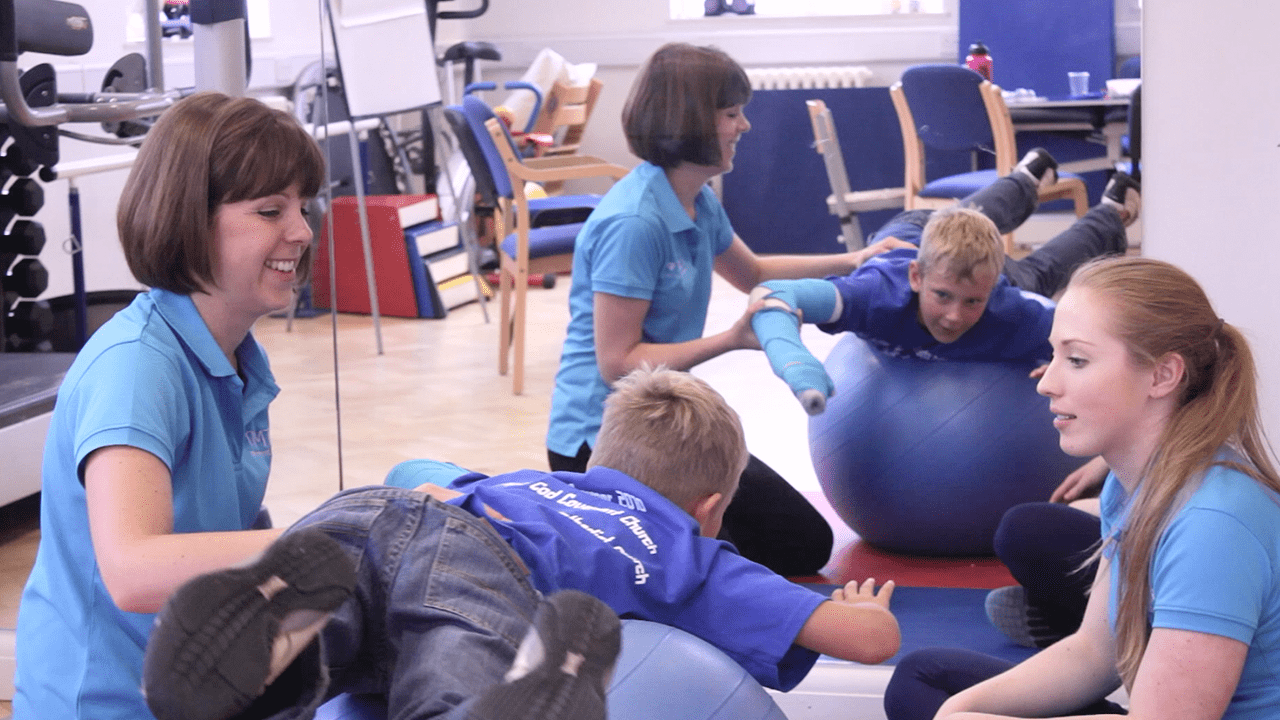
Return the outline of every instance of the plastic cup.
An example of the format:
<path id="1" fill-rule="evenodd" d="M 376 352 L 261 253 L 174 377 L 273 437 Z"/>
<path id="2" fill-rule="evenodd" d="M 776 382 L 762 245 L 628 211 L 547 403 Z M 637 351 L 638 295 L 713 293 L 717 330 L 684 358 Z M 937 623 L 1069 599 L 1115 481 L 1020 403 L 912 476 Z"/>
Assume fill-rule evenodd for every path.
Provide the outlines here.
<path id="1" fill-rule="evenodd" d="M 1081 96 L 1086 95 L 1089 91 L 1089 81 L 1090 73 L 1086 71 L 1068 72 L 1069 89 L 1071 96 Z"/>

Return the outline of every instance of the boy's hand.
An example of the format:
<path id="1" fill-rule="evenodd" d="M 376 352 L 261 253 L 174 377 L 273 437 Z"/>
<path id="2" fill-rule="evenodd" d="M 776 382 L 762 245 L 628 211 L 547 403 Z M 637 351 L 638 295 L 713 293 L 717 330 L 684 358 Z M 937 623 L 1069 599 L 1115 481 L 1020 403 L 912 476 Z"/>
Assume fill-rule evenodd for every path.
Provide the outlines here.
<path id="1" fill-rule="evenodd" d="M 1031 379 L 1040 379 L 1045 373 L 1049 364 L 1045 363 L 1035 368 L 1028 374 Z"/>
<path id="2" fill-rule="evenodd" d="M 732 344 L 735 349 L 752 349 L 756 350 L 763 349 L 752 324 L 755 314 L 766 306 L 764 299 L 758 299 L 750 302 L 743 315 L 738 318 L 728 332 L 734 339 Z"/>
<path id="3" fill-rule="evenodd" d="M 842 588 L 836 589 L 830 597 L 834 600 L 854 604 L 868 602 L 877 604 L 889 611 L 890 600 L 895 587 L 894 581 L 888 581 L 876 592 L 874 578 L 869 578 L 860 584 L 856 581 L 849 582 Z"/>
<path id="4" fill-rule="evenodd" d="M 1069 503 L 1081 498 L 1095 496 L 1100 489 L 1109 471 L 1108 465 L 1101 456 L 1097 456 L 1068 475 L 1064 480 L 1053 492 L 1050 498 L 1050 502 L 1059 503 Z"/>
<path id="5" fill-rule="evenodd" d="M 855 581 L 835 590 L 828 601 L 819 604 L 796 637 L 796 644 L 819 653 L 866 664 L 878 664 L 886 661 L 901 649 L 901 634 L 897 620 L 888 608 L 895 583 L 887 581 L 877 593 L 874 579 L 868 579 L 860 584 Z"/>
<path id="6" fill-rule="evenodd" d="M 868 260 L 878 255 L 897 249 L 916 249 L 917 246 L 909 242 L 890 236 L 874 243 L 853 253 L 856 257 L 854 269 L 859 267 Z"/>

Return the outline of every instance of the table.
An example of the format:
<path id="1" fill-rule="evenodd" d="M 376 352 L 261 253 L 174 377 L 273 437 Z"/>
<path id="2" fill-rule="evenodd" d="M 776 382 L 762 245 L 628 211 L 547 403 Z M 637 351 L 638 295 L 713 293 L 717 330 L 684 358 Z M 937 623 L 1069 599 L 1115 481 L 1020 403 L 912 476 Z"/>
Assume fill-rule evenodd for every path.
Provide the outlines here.
<path id="1" fill-rule="evenodd" d="M 1059 170 L 1078 173 L 1113 169 L 1122 158 L 1121 138 L 1128 132 L 1127 113 L 1122 116 L 1113 110 L 1129 107 L 1129 97 L 1119 98 L 1100 95 L 1081 97 L 1043 97 L 1029 98 L 1011 97 L 1006 99 L 1015 132 L 1030 131 L 1053 133 L 1096 133 L 1099 137 L 1095 140 L 1106 147 L 1105 156 L 1061 163 Z"/>

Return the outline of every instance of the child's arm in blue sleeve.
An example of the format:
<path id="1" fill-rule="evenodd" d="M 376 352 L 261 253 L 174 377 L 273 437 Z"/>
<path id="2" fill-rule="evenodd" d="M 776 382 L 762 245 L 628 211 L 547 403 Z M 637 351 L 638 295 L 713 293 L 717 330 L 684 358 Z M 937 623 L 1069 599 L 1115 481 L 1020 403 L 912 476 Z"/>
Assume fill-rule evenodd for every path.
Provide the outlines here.
<path id="1" fill-rule="evenodd" d="M 757 287 L 751 294 L 752 300 L 764 299 L 767 304 L 752 317 L 752 327 L 775 373 L 787 383 L 810 415 L 820 414 L 825 408 L 825 401 L 834 391 L 834 386 L 822 365 L 802 343 L 799 333 L 800 318 L 816 323 L 830 322 L 838 318 L 841 310 L 841 298 L 833 285 L 825 280 L 803 279 L 799 280 L 771 280 Z"/>

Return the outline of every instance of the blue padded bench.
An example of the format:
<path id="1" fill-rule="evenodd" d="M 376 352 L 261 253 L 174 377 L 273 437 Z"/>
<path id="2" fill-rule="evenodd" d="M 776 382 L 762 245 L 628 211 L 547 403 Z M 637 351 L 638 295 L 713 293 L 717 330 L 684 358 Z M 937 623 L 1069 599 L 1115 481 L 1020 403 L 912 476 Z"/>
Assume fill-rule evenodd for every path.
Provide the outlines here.
<path id="1" fill-rule="evenodd" d="M 5 456 L 4 482 L 0 486 L 0 505 L 5 505 L 40 491 L 40 474 L 45 437 L 59 386 L 65 373 L 75 357 L 75 353 L 0 353 L 0 450 Z"/>

